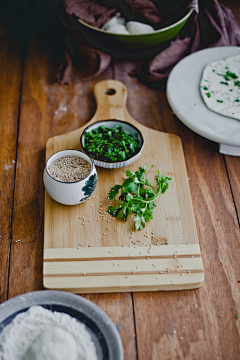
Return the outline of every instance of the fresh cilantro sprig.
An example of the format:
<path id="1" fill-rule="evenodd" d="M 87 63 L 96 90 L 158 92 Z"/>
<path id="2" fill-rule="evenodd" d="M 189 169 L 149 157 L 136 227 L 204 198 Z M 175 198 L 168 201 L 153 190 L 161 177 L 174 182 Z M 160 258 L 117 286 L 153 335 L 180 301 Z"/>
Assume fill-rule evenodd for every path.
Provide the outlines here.
<path id="1" fill-rule="evenodd" d="M 134 220 L 135 224 L 134 228 L 137 230 L 145 228 L 147 222 L 152 219 L 154 214 L 153 210 L 156 206 L 154 202 L 156 200 L 160 193 L 165 193 L 169 186 L 171 178 L 162 175 L 159 170 L 155 180 L 158 187 L 157 191 L 155 193 L 155 188 L 148 179 L 144 179 L 146 174 L 154 165 L 151 165 L 147 170 L 146 163 L 143 167 L 139 167 L 138 171 L 134 172 L 129 170 L 126 171 L 127 178 L 122 185 L 116 184 L 110 190 L 108 194 L 108 199 L 114 199 L 120 193 L 119 200 L 119 204 L 117 207 L 109 206 L 107 211 L 113 216 L 119 219 L 127 220 L 131 214 L 135 214 Z"/>

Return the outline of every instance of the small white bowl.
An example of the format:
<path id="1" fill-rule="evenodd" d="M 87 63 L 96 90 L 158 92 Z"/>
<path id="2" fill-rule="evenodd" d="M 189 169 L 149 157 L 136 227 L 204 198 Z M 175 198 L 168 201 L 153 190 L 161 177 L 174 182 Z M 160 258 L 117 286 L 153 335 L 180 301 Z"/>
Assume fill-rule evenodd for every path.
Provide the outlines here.
<path id="1" fill-rule="evenodd" d="M 138 160 L 142 153 L 144 146 L 144 139 L 142 134 L 140 130 L 129 122 L 113 119 L 103 120 L 97 121 L 85 128 L 80 138 L 80 142 L 82 150 L 91 158 L 95 165 L 101 167 L 110 169 L 114 169 L 128 166 L 137 160 Z M 85 135 L 86 133 L 98 128 L 101 126 L 103 126 L 111 128 L 115 128 L 116 125 L 120 125 L 125 132 L 134 136 L 135 133 L 137 133 L 137 137 L 140 145 L 137 153 L 127 159 L 123 161 L 108 161 L 110 162 L 94 159 L 90 154 L 85 148 Z"/>
<path id="2" fill-rule="evenodd" d="M 47 161 L 44 171 L 43 179 L 46 190 L 50 196 L 56 201 L 62 204 L 67 205 L 75 205 L 83 202 L 89 198 L 92 194 L 96 186 L 97 178 L 97 174 L 95 166 L 91 158 L 83 152 L 75 150 L 64 150 L 56 153 L 51 156 Z M 91 164 L 91 171 L 86 177 L 81 180 L 74 182 L 63 182 L 56 179 L 51 176 L 48 171 L 48 167 L 56 160 L 66 156 L 77 156 L 85 160 Z"/>

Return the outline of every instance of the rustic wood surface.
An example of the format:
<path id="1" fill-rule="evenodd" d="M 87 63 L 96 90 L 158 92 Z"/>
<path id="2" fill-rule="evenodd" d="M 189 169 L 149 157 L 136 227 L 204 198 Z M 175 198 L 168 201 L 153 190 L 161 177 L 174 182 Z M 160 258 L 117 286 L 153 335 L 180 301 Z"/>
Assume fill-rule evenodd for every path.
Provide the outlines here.
<path id="1" fill-rule="evenodd" d="M 202 254 L 205 276 L 204 284 L 200 289 L 183 291 L 100 294 L 83 295 L 98 305 L 109 315 L 120 332 L 126 360 L 229 359 L 240 359 L 240 320 L 235 316 L 240 314 L 240 242 L 239 229 L 240 207 L 240 159 L 218 154 L 218 145 L 199 136 L 184 126 L 172 113 L 164 93 L 145 86 L 129 75 L 135 64 L 128 62 L 114 63 L 102 76 L 92 81 L 72 85 L 57 86 L 51 82 L 52 63 L 50 54 L 40 47 L 33 31 L 29 31 L 26 52 L 23 41 L 14 41 L 10 32 L 6 34 L 2 15 L 0 38 L 2 44 L 0 61 L 2 72 L 0 90 L 1 129 L 0 133 L 1 147 L 0 167 L 1 195 L 0 301 L 25 292 L 42 289 L 44 188 L 42 180 L 42 175 L 45 163 L 45 144 L 49 137 L 71 131 L 85 124 L 93 115 L 96 108 L 92 93 L 93 85 L 101 79 L 114 78 L 123 82 L 129 89 L 127 107 L 131 115 L 139 122 L 151 128 L 175 134 L 181 137 L 183 146 L 200 246 Z M 240 25 L 240 5 L 238 0 L 224 0 L 223 3 L 232 9 Z"/>

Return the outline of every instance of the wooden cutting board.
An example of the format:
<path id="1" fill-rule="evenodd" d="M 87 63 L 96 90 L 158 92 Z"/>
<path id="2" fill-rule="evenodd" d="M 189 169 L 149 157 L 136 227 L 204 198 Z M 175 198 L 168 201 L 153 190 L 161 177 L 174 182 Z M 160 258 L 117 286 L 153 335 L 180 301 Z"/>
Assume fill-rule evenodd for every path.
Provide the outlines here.
<path id="1" fill-rule="evenodd" d="M 139 166 L 154 164 L 154 168 L 149 172 L 147 177 L 154 184 L 158 168 L 164 175 L 171 177 L 171 185 L 165 194 L 161 194 L 157 199 L 154 217 L 142 231 L 133 231 L 133 217 L 126 222 L 117 220 L 106 213 L 102 218 L 101 211 L 106 211 L 110 202 L 107 198 L 108 190 L 115 184 L 121 184 L 126 176 L 123 168 L 111 170 L 97 167 L 98 179 L 96 188 L 90 199 L 81 204 L 73 206 L 61 205 L 53 200 L 45 193 L 44 249 L 43 282 L 45 289 L 56 289 L 79 293 L 167 290 L 173 290 L 197 288 L 201 286 L 204 278 L 203 267 L 196 229 L 183 151 L 180 138 L 174 135 L 161 132 L 143 126 L 133 119 L 126 109 L 127 90 L 124 84 L 115 80 L 108 80 L 97 83 L 94 89 L 94 93 L 97 103 L 97 110 L 90 122 L 81 128 L 66 134 L 50 138 L 46 145 L 46 159 L 59 150 L 68 149 L 80 149 L 80 137 L 85 127 L 98 120 L 113 119 L 125 120 L 133 124 L 141 130 L 145 140 L 145 145 L 141 158 L 126 168 L 136 171 Z"/>

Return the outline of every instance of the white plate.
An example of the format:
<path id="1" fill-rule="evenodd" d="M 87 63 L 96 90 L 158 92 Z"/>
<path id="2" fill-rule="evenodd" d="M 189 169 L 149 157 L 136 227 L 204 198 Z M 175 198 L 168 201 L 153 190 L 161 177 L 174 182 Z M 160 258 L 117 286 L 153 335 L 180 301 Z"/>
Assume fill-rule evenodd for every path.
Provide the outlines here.
<path id="1" fill-rule="evenodd" d="M 199 87 L 203 69 L 208 63 L 219 60 L 223 58 L 238 55 L 240 54 L 240 47 L 224 47 L 219 47 L 206 49 L 193 53 L 182 60 L 174 67 L 169 76 L 167 83 L 167 97 L 171 108 L 178 118 L 189 128 L 200 135 L 217 143 L 240 147 L 240 121 L 235 119 L 218 114 L 208 109 L 201 98 Z"/>
<path id="2" fill-rule="evenodd" d="M 81 322 L 84 323 L 91 336 L 92 340 L 95 344 L 98 358 L 100 360 L 123 360 L 123 350 L 121 340 L 117 330 L 112 321 L 99 307 L 90 301 L 80 296 L 62 291 L 46 290 L 42 291 L 35 291 L 20 295 L 4 302 L 0 306 L 0 334 L 4 327 L 11 323 L 11 322 L 17 314 L 27 311 L 30 306 L 39 305 L 49 310 L 54 311 L 63 312 L 75 318 Z"/>

